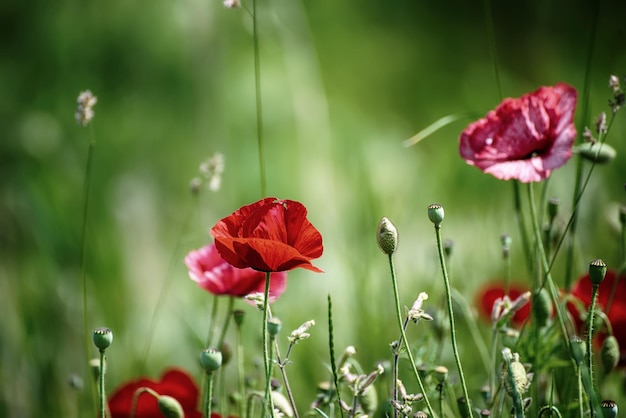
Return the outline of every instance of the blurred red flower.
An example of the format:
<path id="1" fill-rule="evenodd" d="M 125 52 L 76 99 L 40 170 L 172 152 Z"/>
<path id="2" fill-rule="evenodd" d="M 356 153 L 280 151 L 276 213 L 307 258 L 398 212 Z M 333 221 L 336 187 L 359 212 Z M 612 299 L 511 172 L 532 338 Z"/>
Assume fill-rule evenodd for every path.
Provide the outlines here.
<path id="1" fill-rule="evenodd" d="M 202 418 L 202 413 L 197 410 L 199 397 L 199 392 L 198 388 L 190 376 L 182 370 L 173 368 L 164 372 L 159 381 L 142 378 L 129 382 L 118 388 L 109 398 L 109 407 L 112 418 L 130 418 L 133 400 L 137 390 L 143 387 L 150 388 L 162 396 L 167 395 L 173 397 L 180 403 L 187 418 Z M 157 398 L 147 393 L 142 393 L 138 399 L 136 410 L 134 416 L 138 418 L 161 418 L 162 416 L 157 404 Z"/>
<path id="2" fill-rule="evenodd" d="M 470 124 L 461 134 L 459 150 L 462 157 L 468 164 L 476 166 L 481 170 L 503 180 L 516 179 L 524 183 L 541 181 L 549 176 L 552 170 L 564 165 L 572 155 L 572 148 L 576 134 L 573 118 L 577 99 L 577 91 L 572 87 L 562 82 L 553 87 L 542 87 L 517 99 L 507 98 L 493 111 L 488 112 L 485 117 Z"/>
<path id="3" fill-rule="evenodd" d="M 484 319 L 491 321 L 492 317 L 493 306 L 497 299 L 501 299 L 506 295 L 505 290 L 504 282 L 493 282 L 482 287 L 477 294 L 477 304 L 479 308 L 480 314 Z M 530 314 L 530 303 L 527 303 L 514 313 L 511 321 L 514 326 L 521 326 Z M 511 283 L 509 287 L 509 291 L 508 296 L 510 301 L 514 301 L 528 290 L 521 286 Z"/>
<path id="4" fill-rule="evenodd" d="M 211 244 L 190 252 L 185 258 L 185 263 L 188 268 L 190 278 L 196 282 L 202 288 L 215 295 L 227 295 L 235 297 L 242 297 L 255 292 L 264 293 L 266 274 L 250 268 L 241 269 L 234 267 L 223 259 L 218 252 L 214 244 Z M 286 289 L 287 272 L 276 272 L 271 275 L 269 294 L 271 302 L 275 301 Z"/>
<path id="5" fill-rule="evenodd" d="M 604 279 L 599 286 L 598 294 L 596 302 L 596 308 L 605 312 L 611 324 L 613 334 L 618 341 L 620 348 L 622 360 L 620 362 L 621 366 L 626 363 L 626 274 L 622 274 L 619 278 L 614 270 L 607 270 L 606 275 Z M 592 286 L 588 272 L 579 278 L 572 289 L 571 294 L 584 304 L 587 310 L 591 304 Z M 568 303 L 568 308 L 574 319 L 581 335 L 586 327 L 583 321 L 583 315 L 573 303 Z M 616 286 L 610 307 L 608 313 L 606 310 L 611 296 L 612 288 Z M 599 330 L 598 334 L 601 341 L 607 336 L 606 331 Z"/>
<path id="6" fill-rule="evenodd" d="M 323 251 L 322 236 L 306 218 L 307 210 L 301 203 L 289 200 L 281 200 L 269 197 L 243 207 L 218 222 L 211 230 L 211 234 L 214 238 L 216 247 L 223 259 L 237 268 L 252 268 L 259 271 L 270 272 L 285 271 L 300 267 L 321 273 L 320 269 L 311 264 L 311 260 L 320 257 Z"/>

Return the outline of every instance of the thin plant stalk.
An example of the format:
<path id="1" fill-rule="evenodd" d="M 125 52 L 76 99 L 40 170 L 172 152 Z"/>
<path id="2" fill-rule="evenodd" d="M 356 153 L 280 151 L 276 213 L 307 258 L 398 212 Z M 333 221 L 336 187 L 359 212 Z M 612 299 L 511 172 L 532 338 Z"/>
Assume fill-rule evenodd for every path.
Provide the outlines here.
<path id="1" fill-rule="evenodd" d="M 80 262 L 82 303 L 83 325 L 83 330 L 85 341 L 84 346 L 85 364 L 88 364 L 90 359 L 91 333 L 89 332 L 88 321 L 87 288 L 86 250 L 87 241 L 86 239 L 88 214 L 90 198 L 91 181 L 96 142 L 93 128 L 93 124 L 90 127 L 91 138 L 89 144 L 87 155 L 87 160 L 85 170 L 85 177 L 83 189 L 83 207 L 79 258 Z M 94 411 L 98 408 L 96 406 L 95 395 L 96 389 L 92 379 L 88 379 L 90 382 Z"/>
<path id="2" fill-rule="evenodd" d="M 399 359 L 399 355 L 401 351 L 402 344 L 400 339 L 397 345 L 393 351 L 393 367 L 392 372 L 393 394 L 393 401 L 398 401 L 398 383 L 397 385 L 398 377 Z M 402 329 L 405 333 L 408 323 L 409 319 L 407 315 L 402 325 Z M 397 408 L 393 408 L 394 414 L 394 418 L 398 418 L 399 412 Z"/>
<path id="3" fill-rule="evenodd" d="M 99 363 L 100 361 L 99 378 L 99 401 L 100 417 L 106 417 L 106 405 L 105 382 L 105 368 L 106 370 L 105 361 L 105 350 L 100 350 L 100 356 Z"/>
<path id="4" fill-rule="evenodd" d="M 247 417 L 244 413 L 245 410 L 243 406 L 244 399 L 246 398 L 245 394 L 244 375 L 244 348 L 242 343 L 241 332 L 241 327 L 237 326 L 236 329 L 236 340 L 237 362 L 237 377 L 239 392 L 241 399 L 238 405 L 239 413 L 240 418 L 245 418 Z"/>
<path id="5" fill-rule="evenodd" d="M 593 327 L 593 323 L 595 308 L 599 285 L 594 283 L 592 286 L 592 296 L 588 316 L 587 348 L 587 364 L 589 375 L 592 383 L 593 381 L 593 353 L 592 349 Z M 590 405 L 590 411 L 594 411 L 594 406 L 592 397 L 590 395 L 589 399 Z"/>
<path id="6" fill-rule="evenodd" d="M 441 234 L 441 224 L 439 223 L 434 224 L 436 235 L 437 245 L 440 263 L 444 279 L 444 283 L 446 292 L 446 301 L 450 327 L 451 340 L 453 352 L 461 384 L 464 397 L 467 403 L 468 410 L 471 410 L 470 400 L 461 363 L 456 338 L 456 332 L 454 316 L 452 304 L 451 288 L 446 266 L 443 249 Z"/>
<path id="7" fill-rule="evenodd" d="M 573 210 L 569 232 L 569 238 L 567 246 L 565 269 L 564 286 L 566 291 L 570 289 L 572 278 L 572 271 L 574 260 L 574 243 L 577 229 L 578 213 L 576 209 L 582 190 L 582 186 L 583 166 L 584 162 L 582 156 L 577 156 L 575 183 L 573 194 Z M 582 136 L 585 121 L 589 120 L 590 106 L 589 100 L 591 84 L 591 72 L 592 60 L 595 47 L 595 41 L 598 24 L 599 11 L 600 7 L 599 3 L 592 2 L 594 10 L 590 22 L 590 40 L 586 58 L 585 75 L 583 87 L 582 102 L 582 117 L 581 122 L 578 127 L 578 131 Z"/>
<path id="8" fill-rule="evenodd" d="M 220 351 L 222 347 L 225 339 L 226 334 L 230 324 L 233 309 L 235 300 L 234 297 L 230 297 L 228 305 L 226 318 L 220 335 L 218 340 L 217 347 Z"/>
<path id="9" fill-rule="evenodd" d="M 157 323 L 159 308 L 162 306 L 167 295 L 174 276 L 172 273 L 174 266 L 179 263 L 178 255 L 182 242 L 183 237 L 186 233 L 189 222 L 195 209 L 197 206 L 198 199 L 194 198 L 192 207 L 190 209 L 182 226 L 171 257 L 168 265 L 167 274 L 163 283 L 156 303 L 154 308 L 148 328 L 148 332 L 142 358 L 141 369 L 144 369 L 151 346 L 153 336 Z"/>
<path id="10" fill-rule="evenodd" d="M 530 247 L 530 241 L 527 232 L 526 222 L 523 214 L 521 200 L 521 192 L 519 182 L 518 180 L 513 180 L 514 206 L 514 210 L 522 241 L 522 245 L 527 263 L 526 264 L 529 272 L 532 274 L 533 270 L 533 259 Z"/>
<path id="11" fill-rule="evenodd" d="M 211 416 L 212 401 L 213 383 L 213 377 L 214 373 L 212 372 L 210 373 L 206 373 L 206 379 L 207 389 L 205 399 L 205 418 L 210 418 Z"/>
<path id="12" fill-rule="evenodd" d="M 271 399 L 270 391 L 271 387 L 271 373 L 270 352 L 271 348 L 268 341 L 268 335 L 269 305 L 269 293 L 271 273 L 266 271 L 266 276 L 263 305 L 263 320 L 262 331 L 264 366 L 264 375 L 266 380 L 265 384 L 264 401 L 264 414 L 267 414 L 267 408 L 270 408 L 270 416 L 273 418 L 274 414 L 273 408 L 270 407 Z"/>
<path id="13" fill-rule="evenodd" d="M 257 8 L 257 0 L 252 0 L 252 12 L 253 34 L 254 64 L 255 85 L 256 107 L 257 137 L 259 164 L 261 188 L 262 197 L 266 197 L 266 179 L 263 146 L 263 128 L 262 105 L 260 54 L 258 29 Z"/>
<path id="14" fill-rule="evenodd" d="M 341 415 L 342 418 L 344 417 L 343 409 L 341 407 L 341 397 L 338 382 L 338 377 L 337 366 L 335 358 L 334 349 L 334 329 L 332 311 L 332 299 L 329 293 L 327 297 L 328 309 L 328 319 L 329 341 L 329 354 L 331 365 L 331 369 L 333 381 L 337 395 L 338 404 Z"/>
<path id="15" fill-rule="evenodd" d="M 290 343 L 284 360 L 282 360 L 280 354 L 278 344 L 275 340 L 274 345 L 274 349 L 276 354 L 276 358 L 281 374 L 286 392 L 294 414 L 294 418 L 299 418 L 296 404 L 292 389 L 291 389 L 286 371 L 286 366 L 289 361 L 289 355 L 293 346 L 293 343 Z"/>
<path id="16" fill-rule="evenodd" d="M 424 396 L 424 400 L 430 415 L 433 417 L 437 416 L 434 411 L 429 400 L 416 366 L 406 335 L 404 331 L 400 306 L 399 295 L 395 270 L 392 254 L 388 255 L 394 295 L 396 312 L 396 316 L 401 334 L 402 338 L 402 342 L 404 345 L 411 365 L 420 390 Z"/>

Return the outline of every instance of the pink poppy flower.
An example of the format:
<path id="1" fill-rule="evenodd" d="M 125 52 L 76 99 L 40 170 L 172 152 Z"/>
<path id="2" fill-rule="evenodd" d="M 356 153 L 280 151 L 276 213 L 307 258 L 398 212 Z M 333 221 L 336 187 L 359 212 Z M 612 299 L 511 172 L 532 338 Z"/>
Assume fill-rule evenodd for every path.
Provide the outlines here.
<path id="1" fill-rule="evenodd" d="M 566 84 L 560 83 L 553 87 L 542 87 L 517 99 L 507 98 L 493 111 L 488 112 L 484 118 L 470 124 L 461 134 L 459 149 L 462 158 L 469 164 L 502 180 L 516 179 L 524 183 L 541 181 L 549 176 L 553 170 L 565 164 L 572 155 L 572 148 L 576 135 L 576 131 L 573 120 L 577 97 L 576 89 Z"/>
<path id="2" fill-rule="evenodd" d="M 159 381 L 146 378 L 141 378 L 126 383 L 115 390 L 109 399 L 109 407 L 112 418 L 130 418 L 134 397 L 137 390 L 144 387 L 152 389 L 161 396 L 167 395 L 176 399 L 182 407 L 186 417 L 195 418 L 202 418 L 202 413 L 198 411 L 199 390 L 192 378 L 182 370 L 173 368 L 164 372 Z M 147 393 L 139 395 L 134 417 L 139 418 L 158 418 L 163 416 L 160 411 L 155 397 Z M 219 416 L 212 414 L 212 418 L 219 418 Z"/>
<path id="3" fill-rule="evenodd" d="M 236 297 L 242 297 L 252 293 L 264 293 L 266 273 L 249 268 L 242 269 L 234 267 L 223 259 L 217 250 L 215 244 L 211 244 L 190 252 L 185 258 L 185 263 L 188 268 L 190 278 L 196 282 L 202 288 L 215 295 L 226 295 Z M 277 272 L 271 274 L 269 294 L 271 303 L 285 292 L 287 272 Z"/>
<path id="4" fill-rule="evenodd" d="M 605 312 L 611 324 L 613 333 L 619 344 L 621 352 L 621 359 L 619 364 L 622 366 L 626 365 L 626 274 L 622 274 L 619 278 L 614 270 L 607 270 L 604 280 L 600 283 L 598 293 L 596 304 L 597 309 Z M 571 290 L 571 294 L 581 301 L 587 309 L 591 305 L 592 285 L 588 272 L 580 277 Z M 568 309 L 572 315 L 581 334 L 583 333 L 586 327 L 581 318 L 581 314 L 573 303 L 568 303 Z M 597 330 L 600 341 L 603 341 L 607 334 L 605 330 Z M 615 291 L 608 312 L 606 311 L 611 295 L 611 291 L 615 285 Z"/>

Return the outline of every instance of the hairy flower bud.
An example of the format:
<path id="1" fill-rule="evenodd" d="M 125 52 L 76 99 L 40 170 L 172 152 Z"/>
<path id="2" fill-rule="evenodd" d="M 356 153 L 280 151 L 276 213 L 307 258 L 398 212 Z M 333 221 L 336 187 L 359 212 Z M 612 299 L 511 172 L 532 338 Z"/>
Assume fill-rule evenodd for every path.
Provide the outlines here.
<path id="1" fill-rule="evenodd" d="M 599 285 L 603 281 L 606 274 L 607 269 L 607 265 L 602 259 L 597 259 L 589 263 L 589 276 L 591 281 L 593 285 Z"/>
<path id="2" fill-rule="evenodd" d="M 616 338 L 612 335 L 606 338 L 603 342 L 601 349 L 600 356 L 604 372 L 608 374 L 610 372 L 616 367 L 620 359 L 620 349 L 619 344 Z"/>
<path id="3" fill-rule="evenodd" d="M 167 395 L 163 395 L 158 397 L 157 401 L 159 409 L 162 415 L 166 418 L 184 418 L 184 411 L 181 405 L 178 400 L 173 397 Z"/>
<path id="4" fill-rule="evenodd" d="M 535 296 L 533 302 L 535 305 L 535 311 L 537 323 L 539 327 L 544 327 L 552 315 L 553 311 L 553 307 L 551 299 L 547 289 L 543 288 Z"/>
<path id="5" fill-rule="evenodd" d="M 377 233 L 377 241 L 378 245 L 382 252 L 388 255 L 392 255 L 397 250 L 398 242 L 398 236 L 397 229 L 389 219 L 384 216 L 380 221 L 378 226 Z"/>
<path id="6" fill-rule="evenodd" d="M 605 143 L 595 142 L 584 142 L 575 147 L 575 151 L 576 151 L 585 159 L 591 162 L 599 164 L 605 164 L 610 162 L 616 157 L 617 153 L 615 149 L 609 145 Z"/>
<path id="7" fill-rule="evenodd" d="M 571 352 L 572 356 L 578 365 L 582 365 L 584 361 L 586 354 L 586 346 L 584 341 L 579 337 L 575 336 L 570 338 L 570 344 Z"/>
<path id="8" fill-rule="evenodd" d="M 268 324 L 267 327 L 270 338 L 275 338 L 275 337 L 280 331 L 282 327 L 282 323 L 279 318 L 275 317 L 273 317 L 268 320 Z"/>

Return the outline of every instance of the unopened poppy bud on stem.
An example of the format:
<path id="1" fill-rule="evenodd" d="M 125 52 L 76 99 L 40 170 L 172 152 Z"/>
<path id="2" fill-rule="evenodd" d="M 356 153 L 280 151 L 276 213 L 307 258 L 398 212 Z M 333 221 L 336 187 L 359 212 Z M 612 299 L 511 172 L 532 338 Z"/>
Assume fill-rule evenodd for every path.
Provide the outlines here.
<path id="1" fill-rule="evenodd" d="M 282 323 L 279 318 L 275 317 L 273 317 L 268 320 L 268 332 L 271 338 L 275 338 L 275 337 L 280 331 L 282 327 Z"/>
<path id="2" fill-rule="evenodd" d="M 209 374 L 220 368 L 222 364 L 222 354 L 219 350 L 212 348 L 207 348 L 201 352 L 200 358 L 200 362 L 206 373 Z"/>
<path id="3" fill-rule="evenodd" d="M 93 330 L 93 341 L 95 346 L 101 351 L 103 351 L 110 346 L 113 340 L 113 336 L 112 331 L 108 328 L 104 327 L 100 327 Z"/>
<path id="4" fill-rule="evenodd" d="M 164 395 L 157 398 L 158 407 L 162 415 L 166 418 L 184 418 L 184 412 L 182 407 L 178 400 L 168 395 Z"/>
<path id="5" fill-rule="evenodd" d="M 377 241 L 378 245 L 382 252 L 388 255 L 392 255 L 397 250 L 398 242 L 398 233 L 396 228 L 388 218 L 384 217 L 380 220 L 377 231 Z"/>
<path id="6" fill-rule="evenodd" d="M 436 227 L 440 227 L 441 224 L 444 219 L 444 209 L 442 205 L 435 203 L 428 206 L 428 216 L 431 221 L 435 226 Z"/>
<path id="7" fill-rule="evenodd" d="M 601 259 L 597 259 L 589 263 L 589 276 L 591 281 L 593 285 L 599 285 L 604 279 L 607 270 L 607 266 L 605 262 Z"/>
<path id="8" fill-rule="evenodd" d="M 620 349 L 619 344 L 615 336 L 612 335 L 605 338 L 602 345 L 600 355 L 601 360 L 603 367 L 604 372 L 608 374 L 610 372 L 616 367 L 619 362 L 620 358 Z"/>

